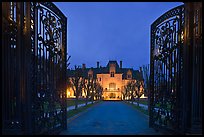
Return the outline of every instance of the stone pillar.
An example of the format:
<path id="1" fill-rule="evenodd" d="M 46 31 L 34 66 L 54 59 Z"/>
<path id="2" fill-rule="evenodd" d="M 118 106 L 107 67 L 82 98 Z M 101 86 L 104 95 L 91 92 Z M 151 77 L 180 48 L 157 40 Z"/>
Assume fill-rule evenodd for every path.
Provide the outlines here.
<path id="1" fill-rule="evenodd" d="M 183 77 L 182 82 L 183 80 L 182 93 L 182 99 L 183 97 L 182 104 L 182 129 L 185 133 L 196 134 L 202 134 L 202 88 L 201 84 L 202 78 L 202 37 L 202 2 L 186 2 L 185 5 L 185 20 L 184 37 L 183 58 Z"/>

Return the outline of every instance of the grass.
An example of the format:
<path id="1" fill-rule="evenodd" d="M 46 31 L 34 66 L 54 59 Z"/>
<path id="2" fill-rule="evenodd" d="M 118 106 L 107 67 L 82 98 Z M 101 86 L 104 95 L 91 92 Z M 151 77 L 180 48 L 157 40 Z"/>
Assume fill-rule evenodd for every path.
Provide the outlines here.
<path id="1" fill-rule="evenodd" d="M 148 105 L 148 99 L 139 99 L 139 103 L 141 104 Z M 137 104 L 138 101 L 136 97 L 134 102 L 136 102 Z M 131 100 L 130 99 L 130 101 L 131 101 Z"/>
<path id="2" fill-rule="evenodd" d="M 130 105 L 134 108 L 145 114 L 145 115 L 149 115 L 149 113 L 148 110 L 143 109 L 143 107 L 138 106 L 131 103 L 128 103 Z M 127 102 L 126 102 L 127 103 Z"/>
<path id="3" fill-rule="evenodd" d="M 148 105 L 148 100 L 139 100 L 140 105 L 141 104 Z M 136 102 L 137 104 L 138 100 L 136 98 L 134 102 Z"/>
<path id="4" fill-rule="evenodd" d="M 74 106 L 75 106 L 75 99 L 71 99 L 73 100 L 67 100 L 67 107 Z M 86 102 L 86 100 L 83 100 L 79 99 L 78 101 L 78 105 L 81 104 L 87 103 Z M 60 104 L 58 103 L 56 103 L 56 108 L 58 108 L 56 109 L 61 108 Z M 90 102 L 89 100 L 88 102 Z"/>
<path id="5" fill-rule="evenodd" d="M 79 113 L 84 111 L 97 103 L 99 102 L 97 102 L 93 104 L 91 103 L 92 104 L 87 104 L 87 106 L 80 107 L 76 109 L 71 110 L 67 112 L 67 117 L 69 118 Z"/>
<path id="6" fill-rule="evenodd" d="M 75 100 L 67 100 L 67 107 L 71 106 L 75 106 Z M 78 100 L 78 105 L 81 104 L 86 103 L 86 100 Z"/>
<path id="7" fill-rule="evenodd" d="M 148 100 L 139 100 L 140 105 L 141 104 L 148 105 Z"/>
<path id="8" fill-rule="evenodd" d="M 149 114 L 148 110 L 146 110 L 139 106 L 135 105 L 132 106 L 134 107 L 143 113 L 147 115 L 149 115 Z"/>

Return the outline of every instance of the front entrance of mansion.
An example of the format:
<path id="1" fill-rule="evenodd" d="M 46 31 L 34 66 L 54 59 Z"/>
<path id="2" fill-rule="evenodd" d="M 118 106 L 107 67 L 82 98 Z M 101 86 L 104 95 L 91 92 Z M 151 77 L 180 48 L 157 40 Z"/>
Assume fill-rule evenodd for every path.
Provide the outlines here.
<path id="1" fill-rule="evenodd" d="M 122 95 L 120 91 L 106 91 L 106 89 L 103 93 L 103 100 L 121 100 L 122 98 L 122 96 L 120 95 Z"/>

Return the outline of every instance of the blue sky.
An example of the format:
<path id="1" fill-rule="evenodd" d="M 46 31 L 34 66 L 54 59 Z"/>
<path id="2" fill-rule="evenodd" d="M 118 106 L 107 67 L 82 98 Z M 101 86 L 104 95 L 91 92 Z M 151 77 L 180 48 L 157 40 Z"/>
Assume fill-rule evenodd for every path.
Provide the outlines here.
<path id="1" fill-rule="evenodd" d="M 74 68 L 74 65 L 80 65 L 85 62 L 86 67 L 96 67 L 96 62 L 99 61 L 101 66 L 106 66 L 109 60 L 123 61 L 123 67 L 131 67 L 137 70 L 141 65 L 149 64 L 150 60 L 150 27 L 153 22 L 160 16 L 167 11 L 175 7 L 184 4 L 180 2 L 54 2 L 55 5 L 64 13 L 68 20 L 67 39 L 68 37 L 68 54 L 71 55 L 69 68 Z"/>

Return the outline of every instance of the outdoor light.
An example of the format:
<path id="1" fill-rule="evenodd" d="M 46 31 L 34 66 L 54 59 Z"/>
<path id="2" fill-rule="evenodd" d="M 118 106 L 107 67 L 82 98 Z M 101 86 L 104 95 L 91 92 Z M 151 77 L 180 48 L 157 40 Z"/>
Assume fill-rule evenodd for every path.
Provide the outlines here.
<path id="1" fill-rule="evenodd" d="M 183 43 L 184 39 L 184 32 L 182 30 L 181 35 L 181 40 Z"/>
<path id="2" fill-rule="evenodd" d="M 67 95 L 67 98 L 70 97 L 71 94 L 70 89 L 71 88 L 67 88 L 67 93 L 66 91 Z"/>

